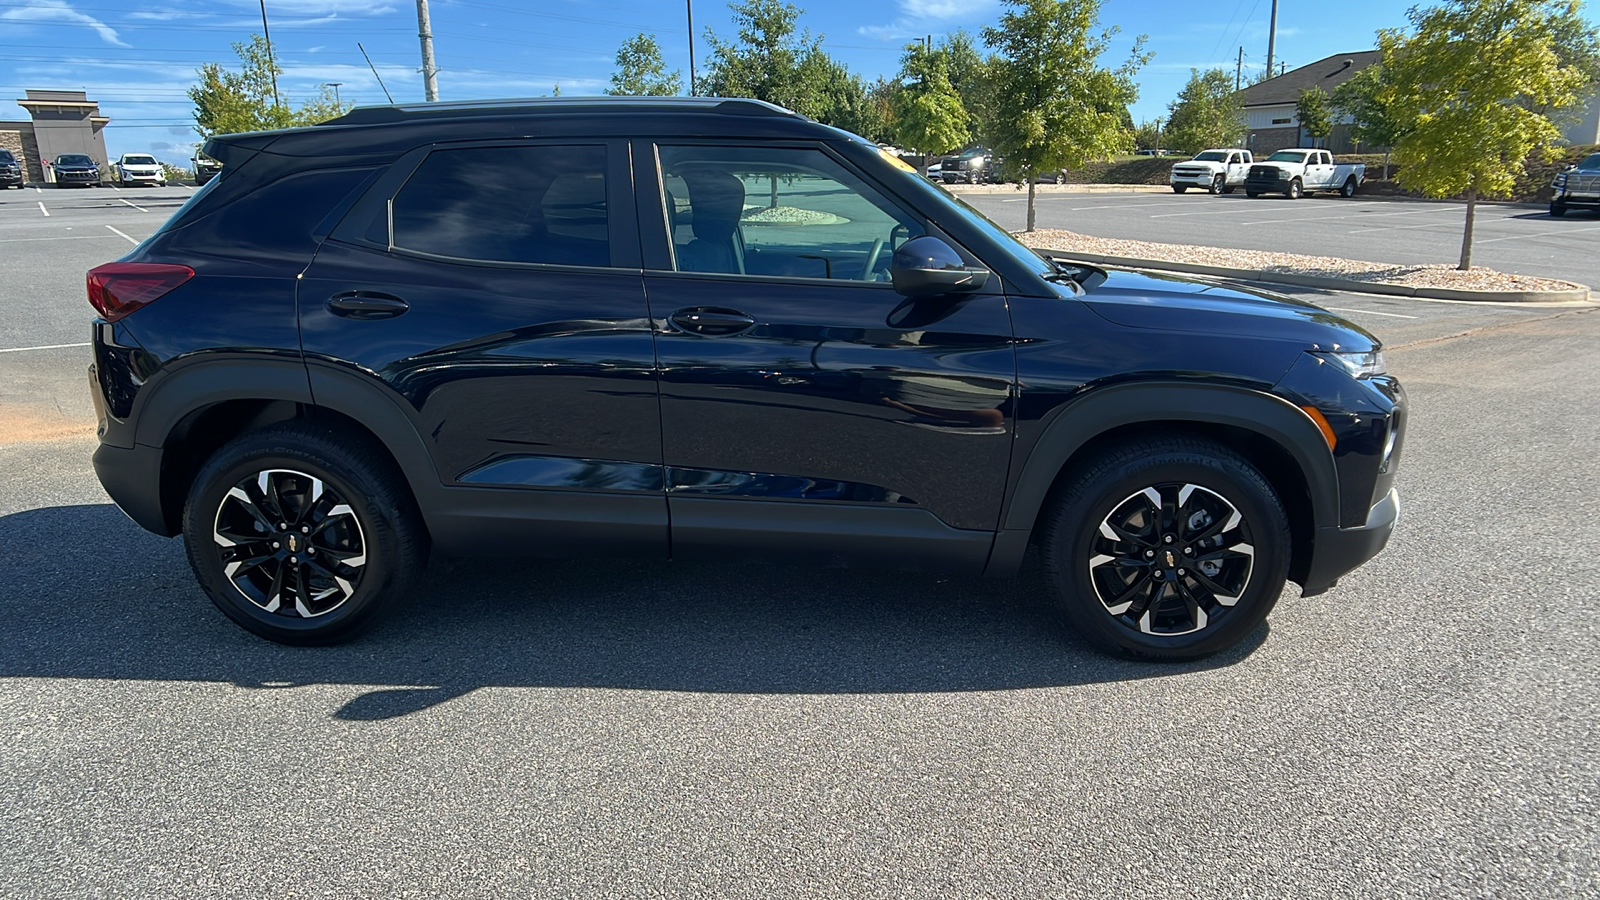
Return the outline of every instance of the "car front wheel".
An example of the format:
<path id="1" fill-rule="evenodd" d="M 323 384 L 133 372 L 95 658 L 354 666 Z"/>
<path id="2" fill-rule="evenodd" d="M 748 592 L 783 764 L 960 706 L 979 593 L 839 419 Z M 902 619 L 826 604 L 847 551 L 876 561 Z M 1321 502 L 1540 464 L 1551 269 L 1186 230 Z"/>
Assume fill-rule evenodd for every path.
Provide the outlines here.
<path id="1" fill-rule="evenodd" d="M 1285 193 L 1285 196 L 1290 199 L 1300 199 L 1303 195 L 1303 186 L 1300 179 L 1296 178 L 1291 180 Z"/>
<path id="2" fill-rule="evenodd" d="M 202 588 L 217 607 L 238 625 L 268 640 L 293 645 L 330 644 L 345 640 L 368 628 L 418 580 L 425 564 L 427 540 L 413 500 L 399 473 L 381 451 L 357 436 L 324 424 L 302 420 L 239 436 L 216 452 L 196 476 L 186 504 L 183 529 L 189 562 Z"/>
<path id="3" fill-rule="evenodd" d="M 1552 217 L 1564 217 L 1567 211 L 1567 207 L 1564 203 L 1556 202 L 1551 202 L 1549 208 L 1549 212 Z"/>
<path id="4" fill-rule="evenodd" d="M 1225 176 L 1219 174 L 1214 177 L 1209 190 L 1211 194 L 1216 195 L 1223 192 L 1225 181 Z"/>
<path id="5" fill-rule="evenodd" d="M 1103 650 L 1132 657 L 1165 660 L 1194 660 L 1229 648 L 1253 632 L 1273 608 L 1285 584 L 1291 547 L 1286 513 L 1273 487 L 1251 463 L 1222 445 L 1198 438 L 1145 439 L 1122 445 L 1071 474 L 1056 495 L 1040 538 L 1041 555 L 1066 620 L 1090 643 Z"/>
<path id="6" fill-rule="evenodd" d="M 1187 185 L 1173 185 L 1172 188 L 1174 193 L 1181 194 L 1185 193 L 1187 189 Z"/>

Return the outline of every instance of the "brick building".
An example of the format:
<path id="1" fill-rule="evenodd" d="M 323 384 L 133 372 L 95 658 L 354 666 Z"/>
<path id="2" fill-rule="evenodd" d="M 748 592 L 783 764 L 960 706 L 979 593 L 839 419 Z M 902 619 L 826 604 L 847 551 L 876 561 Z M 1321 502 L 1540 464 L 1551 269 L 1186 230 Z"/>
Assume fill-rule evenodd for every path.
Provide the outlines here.
<path id="1" fill-rule="evenodd" d="M 1248 87 L 1242 93 L 1248 129 L 1247 146 L 1259 158 L 1281 149 L 1310 146 L 1310 139 L 1302 133 L 1295 108 L 1302 92 L 1319 86 L 1331 97 L 1335 89 L 1363 69 L 1377 62 L 1380 55 L 1375 49 L 1334 55 Z M 1353 152 L 1356 148 L 1350 138 L 1349 117 L 1336 117 L 1334 127 L 1325 145 L 1335 153 Z M 1382 148 L 1360 148 L 1365 151 Z"/>
<path id="2" fill-rule="evenodd" d="M 103 173 L 110 172 L 103 130 L 110 120 L 100 114 L 97 102 L 89 100 L 84 91 L 27 89 L 25 98 L 16 101 L 29 113 L 30 118 L 23 120 L 0 120 L 0 146 L 10 150 L 23 162 L 27 181 L 36 185 L 50 180 L 42 163 L 66 153 L 86 153 L 99 164 Z"/>

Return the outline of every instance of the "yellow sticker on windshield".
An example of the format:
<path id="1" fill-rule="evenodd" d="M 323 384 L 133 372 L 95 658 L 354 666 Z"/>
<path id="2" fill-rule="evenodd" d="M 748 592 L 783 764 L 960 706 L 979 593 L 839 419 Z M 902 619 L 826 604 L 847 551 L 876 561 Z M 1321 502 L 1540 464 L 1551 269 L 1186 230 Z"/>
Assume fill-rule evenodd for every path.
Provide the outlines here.
<path id="1" fill-rule="evenodd" d="M 911 166 L 895 155 L 880 147 L 878 149 L 881 156 L 888 161 L 902 170 L 916 174 L 916 169 Z"/>

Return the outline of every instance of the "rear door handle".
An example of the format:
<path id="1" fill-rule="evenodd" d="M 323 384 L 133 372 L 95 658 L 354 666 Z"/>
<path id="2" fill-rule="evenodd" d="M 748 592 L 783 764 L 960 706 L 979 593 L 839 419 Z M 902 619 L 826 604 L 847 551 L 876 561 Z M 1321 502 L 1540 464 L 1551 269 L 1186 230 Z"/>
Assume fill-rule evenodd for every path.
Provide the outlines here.
<path id="1" fill-rule="evenodd" d="M 401 315 L 409 309 L 409 304 L 401 298 L 378 292 L 357 290 L 339 293 L 329 298 L 326 305 L 330 312 L 341 317 L 362 320 L 368 320 L 392 318 Z"/>
<path id="2" fill-rule="evenodd" d="M 738 311 L 720 308 L 702 308 L 683 309 L 671 314 L 670 321 L 682 331 L 712 336 L 723 336 L 737 334 L 750 330 L 756 325 L 756 319 Z"/>

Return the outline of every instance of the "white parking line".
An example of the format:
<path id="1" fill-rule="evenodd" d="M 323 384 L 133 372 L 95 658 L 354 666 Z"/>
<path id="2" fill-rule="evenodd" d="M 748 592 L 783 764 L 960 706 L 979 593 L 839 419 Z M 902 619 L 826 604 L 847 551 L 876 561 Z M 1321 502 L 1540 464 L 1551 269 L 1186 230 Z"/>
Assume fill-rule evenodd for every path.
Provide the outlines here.
<path id="1" fill-rule="evenodd" d="M 91 345 L 87 342 L 76 343 L 13 348 L 6 348 L 0 349 L 0 353 L 24 352 L 66 348 L 86 347 Z"/>
<path id="2" fill-rule="evenodd" d="M 1328 221 L 1351 219 L 1367 219 L 1385 217 L 1397 217 L 1421 215 L 1443 212 L 1447 213 L 1455 211 L 1450 209 L 1426 209 L 1402 212 L 1382 213 L 1355 213 L 1347 215 L 1333 216 L 1319 216 L 1313 219 L 1262 220 L 1239 223 L 1243 225 L 1254 225 L 1311 222 L 1316 223 Z"/>
<path id="3" fill-rule="evenodd" d="M 119 201 L 133 208 L 142 212 L 149 212 L 146 208 L 138 206 L 123 198 L 118 198 Z"/>
<path id="4" fill-rule="evenodd" d="M 1551 231 L 1479 240 L 1475 240 L 1473 244 L 1484 244 L 1512 240 L 1549 236 L 1557 236 L 1581 232 L 1586 232 L 1600 230 L 1600 226 L 1580 228 L 1559 231 Z"/>
<path id="5" fill-rule="evenodd" d="M 1332 311 L 1339 311 L 1368 314 L 1406 319 L 1414 319 L 1418 318 L 1417 316 L 1380 312 L 1374 310 L 1370 310 L 1350 308 L 1324 307 L 1326 309 Z"/>
<path id="6" fill-rule="evenodd" d="M 116 228 L 110 225 L 104 226 L 111 231 L 127 240 L 131 243 L 137 245 L 139 241 Z"/>
<path id="7" fill-rule="evenodd" d="M 37 201 L 40 210 L 46 217 L 50 216 L 49 212 L 42 201 Z"/>
<path id="8" fill-rule="evenodd" d="M 114 191 L 120 192 L 120 187 L 119 187 L 114 183 L 112 183 L 111 186 L 112 187 Z"/>
<path id="9" fill-rule="evenodd" d="M 1160 214 L 1151 215 L 1150 218 L 1159 218 L 1189 216 L 1209 216 L 1216 215 L 1259 214 L 1260 210 L 1256 209 L 1246 208 L 1244 204 L 1234 204 L 1240 208 L 1224 210 Z"/>

